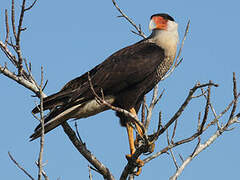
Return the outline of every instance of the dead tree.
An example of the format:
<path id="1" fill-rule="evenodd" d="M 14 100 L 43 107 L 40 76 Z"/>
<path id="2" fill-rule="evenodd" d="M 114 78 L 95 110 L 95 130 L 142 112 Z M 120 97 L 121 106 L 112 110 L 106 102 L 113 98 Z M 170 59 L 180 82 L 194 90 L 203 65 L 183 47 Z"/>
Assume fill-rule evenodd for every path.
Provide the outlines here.
<path id="1" fill-rule="evenodd" d="M 142 103 L 141 118 L 135 117 L 129 112 L 125 110 L 107 103 L 104 99 L 104 93 L 101 97 L 95 92 L 92 85 L 91 90 L 97 101 L 109 107 L 114 111 L 118 111 L 123 113 L 128 116 L 132 117 L 132 121 L 138 124 L 141 128 L 143 133 L 143 137 L 136 135 L 139 143 L 136 146 L 136 150 L 132 159 L 128 161 L 122 171 L 120 180 L 130 179 L 134 179 L 136 169 L 140 168 L 136 162 L 139 157 L 143 157 L 143 162 L 146 164 L 166 153 L 170 154 L 174 164 L 176 166 L 176 170 L 170 178 L 172 180 L 177 179 L 187 165 L 201 152 L 205 149 L 211 146 L 214 141 L 226 131 L 232 130 L 231 126 L 239 122 L 240 113 L 236 111 L 238 103 L 238 99 L 240 94 L 237 90 L 237 84 L 235 74 L 233 72 L 233 100 L 223 109 L 221 113 L 217 114 L 212 104 L 211 97 L 211 89 L 219 86 L 211 81 L 202 84 L 198 83 L 191 88 L 188 95 L 182 104 L 167 122 L 162 121 L 162 114 L 160 110 L 159 114 L 159 118 L 156 132 L 152 134 L 148 133 L 154 107 L 159 101 L 164 93 L 158 94 L 158 85 L 154 88 L 152 98 L 148 106 L 145 97 Z M 23 55 L 23 50 L 21 46 L 21 35 L 26 29 L 23 25 L 24 15 L 30 11 L 35 6 L 37 0 L 30 5 L 26 7 L 26 0 L 22 1 L 21 9 L 19 19 L 16 20 L 15 4 L 14 0 L 12 0 L 12 4 L 10 13 L 5 9 L 5 26 L 6 31 L 4 40 L 0 40 L 0 47 L 2 52 L 14 67 L 9 69 L 6 62 L 4 65 L 4 60 L 1 60 L 0 71 L 1 74 L 33 92 L 40 100 L 40 117 L 35 117 L 41 122 L 42 128 L 42 134 L 40 144 L 39 158 L 36 164 L 39 168 L 38 175 L 39 180 L 43 177 L 47 180 L 48 176 L 43 169 L 42 159 L 44 143 L 44 117 L 42 104 L 43 100 L 46 96 L 43 92 L 47 82 L 44 83 L 43 72 L 43 68 L 41 68 L 41 83 L 37 83 L 31 71 L 31 64 Z M 67 122 L 63 122 L 62 126 L 69 139 L 82 156 L 90 163 L 89 168 L 89 179 L 92 179 L 91 169 L 102 175 L 104 179 L 113 180 L 115 179 L 109 168 L 97 159 L 82 140 L 76 124 L 75 125 L 75 131 L 71 128 Z M 199 113 L 197 120 L 198 121 L 195 133 L 176 141 L 175 139 L 177 131 L 178 120 L 187 106 L 189 106 L 189 102 L 201 98 L 205 101 L 204 113 Z M 197 143 L 191 154 L 185 159 L 181 157 L 182 163 L 177 162 L 173 150 L 177 146 L 189 145 L 187 144 L 195 140 Z M 120 14 L 119 17 L 123 18 L 129 22 L 135 30 L 131 32 L 144 38 L 146 37 L 142 30 L 140 25 L 138 26 L 122 11 L 114 0 L 112 0 L 114 6 Z M 173 66 L 166 76 L 162 80 L 168 77 L 179 65 L 182 61 L 181 54 L 182 49 L 189 27 L 189 21 L 179 51 Z M 168 144 L 166 147 L 161 147 L 161 151 L 153 152 L 154 146 L 154 142 L 160 138 L 164 138 L 165 133 Z M 208 138 L 202 142 L 201 135 L 207 132 L 211 126 L 216 126 L 217 130 Z M 34 179 L 32 175 L 23 168 L 14 158 L 9 151 L 9 157 L 30 179 Z M 209 113 L 213 114 L 214 118 L 209 118 Z M 230 111 L 229 118 L 225 113 Z M 14 68 L 17 70 L 17 74 L 14 73 Z M 91 79 L 89 76 L 89 82 L 91 86 Z M 152 152 L 152 154 L 146 154 L 146 152 Z M 170 131 L 170 126 L 172 126 Z"/>

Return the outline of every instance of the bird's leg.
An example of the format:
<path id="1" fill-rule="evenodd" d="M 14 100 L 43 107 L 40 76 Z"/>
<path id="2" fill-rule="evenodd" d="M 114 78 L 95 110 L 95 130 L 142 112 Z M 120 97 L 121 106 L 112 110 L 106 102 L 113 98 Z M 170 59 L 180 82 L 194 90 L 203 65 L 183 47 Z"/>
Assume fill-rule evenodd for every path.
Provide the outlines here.
<path id="1" fill-rule="evenodd" d="M 138 132 L 138 136 L 139 134 L 140 138 L 136 138 L 136 140 L 134 142 L 135 147 L 138 147 L 139 145 L 139 141 L 140 139 L 141 138 L 142 140 L 143 138 L 143 132 L 141 127 L 136 123 L 134 123 Z M 154 151 L 155 147 L 155 146 L 154 142 L 152 142 L 148 145 L 150 145 L 148 151 L 150 153 L 152 153 Z M 137 114 L 134 108 L 131 108 L 130 111 L 133 115 L 137 116 Z"/>
<path id="2" fill-rule="evenodd" d="M 130 122 L 127 122 L 126 125 L 127 131 L 129 142 L 130 150 L 130 154 L 128 155 L 126 155 L 127 160 L 130 161 L 132 157 L 135 152 L 134 139 L 133 132 L 133 128 L 130 124 Z M 136 173 L 135 174 L 135 175 L 139 175 L 141 172 L 141 168 L 144 164 L 144 162 L 142 160 L 138 159 L 137 158 L 136 162 L 138 165 L 138 169 Z M 140 127 L 136 125 L 138 133 L 141 135 L 142 135 L 142 131 Z M 130 111 L 133 115 L 136 115 L 136 112 L 134 108 L 131 108 Z"/>
<path id="3" fill-rule="evenodd" d="M 126 125 L 128 137 L 130 150 L 131 155 L 126 155 L 130 157 L 135 153 L 134 139 L 133 134 L 133 128 L 128 122 Z"/>
<path id="4" fill-rule="evenodd" d="M 134 123 L 138 132 L 138 134 L 142 137 L 143 137 L 143 133 L 141 127 L 136 123 Z M 134 116 L 137 116 L 137 114 L 134 108 L 131 108 L 130 111 Z"/>
<path id="5" fill-rule="evenodd" d="M 135 147 L 138 147 L 139 145 L 139 141 L 141 137 L 142 140 L 143 136 L 143 133 L 141 127 L 136 123 L 134 123 L 136 127 L 137 132 L 139 132 L 136 134 L 140 136 L 136 136 L 136 138 L 134 142 Z M 134 108 L 131 108 L 130 111 L 133 115 L 137 116 L 137 114 Z"/>

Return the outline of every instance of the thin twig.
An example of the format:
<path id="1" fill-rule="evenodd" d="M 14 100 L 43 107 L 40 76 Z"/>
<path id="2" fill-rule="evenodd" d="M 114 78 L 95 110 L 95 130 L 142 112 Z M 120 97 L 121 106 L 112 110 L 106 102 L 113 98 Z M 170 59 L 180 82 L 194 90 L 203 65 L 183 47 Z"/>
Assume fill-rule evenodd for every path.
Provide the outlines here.
<path id="1" fill-rule="evenodd" d="M 192 154 L 185 160 L 184 161 L 177 171 L 176 172 L 171 178 L 170 176 L 170 180 L 176 180 L 188 164 L 201 152 L 208 147 L 220 136 L 221 136 L 224 131 L 225 131 L 223 127 L 222 129 L 218 129 L 213 135 L 202 144 L 200 144 L 200 140 L 199 140 L 197 145 L 193 153 L 194 154 Z M 240 116 L 236 116 L 231 119 L 230 124 L 236 123 L 237 122 L 232 119 L 238 119 L 239 117 Z"/>
<path id="2" fill-rule="evenodd" d="M 171 119 L 167 122 L 165 126 L 157 133 L 160 133 L 156 136 L 158 136 L 163 133 L 164 133 L 167 128 L 180 116 L 187 106 L 191 100 L 194 93 L 197 89 L 208 86 L 213 86 L 218 87 L 218 85 L 211 82 L 210 83 L 202 84 L 198 85 L 198 84 L 193 87 L 189 92 L 188 96 L 187 97 L 181 106 Z"/>
<path id="3" fill-rule="evenodd" d="M 198 122 L 197 131 L 200 131 L 201 123 L 200 124 L 201 118 L 201 112 L 199 112 L 198 117 Z"/>
<path id="4" fill-rule="evenodd" d="M 226 112 L 228 112 L 231 107 L 236 100 L 236 99 L 233 99 L 225 109 L 216 117 L 207 125 L 206 126 L 204 129 L 206 129 L 212 125 L 216 123 L 216 121 L 219 122 L 217 120 L 221 118 Z M 237 94 L 237 99 L 240 97 L 240 93 Z M 227 129 L 229 125 L 230 124 L 226 124 L 225 127 Z M 219 124 L 218 129 L 221 129 L 221 127 Z M 230 119 L 229 122 L 231 121 Z"/>
<path id="5" fill-rule="evenodd" d="M 62 125 L 64 131 L 67 135 L 75 147 L 85 158 L 86 159 L 95 167 L 104 178 L 104 179 L 111 180 L 115 180 L 115 179 L 111 173 L 108 168 L 107 168 L 98 160 L 97 159 L 86 147 L 85 144 L 82 144 L 77 137 L 75 132 L 72 129 L 67 122 L 63 122 Z"/>
<path id="6" fill-rule="evenodd" d="M 5 10 L 5 20 L 6 32 L 5 45 L 6 47 L 7 45 L 7 44 L 9 36 L 9 30 L 8 17 L 8 13 L 6 8 Z"/>
<path id="7" fill-rule="evenodd" d="M 38 180 L 41 180 L 42 172 L 43 171 L 42 162 L 44 146 L 44 132 L 45 130 L 44 123 L 43 106 L 43 97 L 42 93 L 43 81 L 43 67 L 41 67 L 41 82 L 39 91 L 40 97 L 40 116 L 41 132 L 40 145 L 40 149 L 38 161 L 38 165 L 39 169 L 38 174 Z"/>
<path id="8" fill-rule="evenodd" d="M 77 136 L 79 140 L 83 145 L 84 143 L 81 138 L 80 134 L 78 130 L 78 126 L 76 120 L 75 123 L 75 130 L 77 134 Z"/>
<path id="9" fill-rule="evenodd" d="M 21 33 L 23 30 L 22 26 L 24 15 L 25 4 L 26 0 L 23 0 L 22 2 L 20 15 L 18 27 L 17 35 L 15 39 L 16 43 L 16 50 L 18 57 L 18 75 L 20 76 L 22 75 L 23 67 L 23 59 L 21 50 L 20 45 L 20 37 Z"/>
<path id="10" fill-rule="evenodd" d="M 22 77 L 16 75 L 10 71 L 6 68 L 5 68 L 0 65 L 0 72 L 4 74 L 6 76 L 13 80 L 22 85 L 33 92 L 38 96 L 39 96 L 39 88 L 34 84 L 30 82 Z M 42 95 L 45 97 L 46 97 L 46 95 Z"/>
<path id="11" fill-rule="evenodd" d="M 171 143 L 173 143 L 173 140 L 175 136 L 176 132 L 177 124 L 178 120 L 177 118 L 174 124 L 174 127 L 171 139 Z"/>
<path id="12" fill-rule="evenodd" d="M 48 177 L 46 172 L 43 170 L 42 169 L 42 174 L 45 180 L 49 180 L 49 177 Z M 38 162 L 35 162 L 35 163 L 39 168 Z M 46 163 L 45 162 L 45 164 L 46 164 Z M 43 164 L 43 166 L 44 166 L 44 165 Z"/>
<path id="13" fill-rule="evenodd" d="M 147 113 L 146 122 L 145 120 L 145 125 L 144 125 L 146 129 L 147 131 L 148 129 L 152 115 L 153 110 L 156 104 L 156 102 L 158 98 L 157 95 L 158 97 L 158 85 L 156 85 L 153 90 L 153 94 L 152 99 L 149 106 Z"/>
<path id="14" fill-rule="evenodd" d="M 1 40 L 0 42 L 0 46 L 1 50 L 5 53 L 6 56 L 11 62 L 16 68 L 17 66 L 17 62 L 16 58 L 5 45 Z"/>
<path id="15" fill-rule="evenodd" d="M 144 38 L 146 38 L 146 35 L 142 32 L 141 27 L 142 26 L 138 27 L 123 11 L 122 11 L 117 4 L 115 0 L 112 0 L 113 4 L 117 10 L 118 10 L 121 15 L 121 17 L 124 17 L 137 31 L 138 32 L 133 32 L 136 34 Z"/>
<path id="16" fill-rule="evenodd" d="M 15 24 L 15 5 L 13 4 L 15 4 L 14 0 L 12 0 L 11 14 L 11 18 L 13 33 L 16 40 L 17 36 L 16 27 Z"/>
<path id="17" fill-rule="evenodd" d="M 207 120 L 209 110 L 210 98 L 211 87 L 209 86 L 208 85 L 207 95 L 207 99 L 205 107 L 205 111 L 204 115 L 203 120 L 202 122 L 199 130 L 202 131 Z M 211 83 L 211 82 L 212 81 L 208 82 Z"/>
<path id="18" fill-rule="evenodd" d="M 178 62 L 179 59 L 182 51 L 182 49 L 184 45 L 184 43 L 186 39 L 188 33 L 189 31 L 190 21 L 189 19 L 185 30 L 185 31 L 183 39 L 181 43 L 180 50 L 179 48 L 178 54 L 176 58 L 175 65 L 174 63 L 175 66 L 179 65 Z"/>
<path id="19" fill-rule="evenodd" d="M 10 158 L 18 168 L 24 172 L 31 180 L 34 180 L 34 178 L 21 166 L 13 157 L 9 151 L 8 150 L 8 154 Z"/>
<path id="20" fill-rule="evenodd" d="M 142 124 L 145 124 L 146 108 L 146 96 L 145 94 L 142 102 L 142 107 L 141 116 L 141 120 Z M 146 128 L 146 127 L 145 126 L 145 128 Z"/>
<path id="21" fill-rule="evenodd" d="M 184 159 L 181 154 L 178 154 L 182 162 L 184 162 Z"/>
<path id="22" fill-rule="evenodd" d="M 236 81 L 235 72 L 233 72 L 233 95 L 235 102 L 234 100 L 233 107 L 231 113 L 229 117 L 229 120 L 233 118 L 231 117 L 233 117 L 236 110 L 238 100 L 237 93 L 237 85 Z"/>
<path id="23" fill-rule="evenodd" d="M 179 167 L 177 163 L 176 159 L 172 150 L 173 149 L 169 149 L 171 156 L 173 160 L 174 164 L 177 170 Z M 168 145 L 172 144 L 171 143 L 169 137 L 168 131 L 167 129 L 166 133 Z M 171 141 L 172 141 L 172 140 L 171 139 Z"/>
<path id="24" fill-rule="evenodd" d="M 38 0 L 35 0 L 29 7 L 24 9 L 24 11 L 27 11 L 33 8 L 33 7 L 37 1 Z"/>
<path id="25" fill-rule="evenodd" d="M 209 102 L 209 107 L 210 105 L 211 111 L 212 111 L 215 118 L 214 123 L 217 122 L 218 129 L 219 127 L 220 129 L 220 124 L 219 123 L 217 114 L 211 102 Z M 203 87 L 202 89 L 201 87 L 201 92 L 202 92 L 206 100 L 207 100 L 207 97 L 206 92 L 208 91 L 204 91 Z"/>
<path id="26" fill-rule="evenodd" d="M 89 180 L 93 180 L 92 179 L 91 169 L 89 165 L 88 166 L 89 176 Z"/>

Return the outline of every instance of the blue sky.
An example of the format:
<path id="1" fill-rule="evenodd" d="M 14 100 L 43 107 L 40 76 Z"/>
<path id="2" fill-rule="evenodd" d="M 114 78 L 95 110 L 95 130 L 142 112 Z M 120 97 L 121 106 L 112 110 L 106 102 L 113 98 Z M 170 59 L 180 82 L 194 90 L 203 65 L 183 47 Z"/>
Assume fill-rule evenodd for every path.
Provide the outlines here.
<path id="1" fill-rule="evenodd" d="M 164 96 L 155 110 L 156 115 L 160 109 L 163 113 L 163 122 L 166 122 L 182 103 L 189 91 L 197 81 L 204 83 L 210 80 L 221 85 L 212 91 L 213 105 L 219 114 L 232 98 L 232 72 L 236 72 L 236 77 L 240 77 L 239 69 L 240 65 L 239 56 L 240 27 L 239 18 L 239 1 L 192 1 L 188 0 L 180 1 L 174 0 L 170 1 L 150 0 L 146 1 L 128 0 L 119 0 L 118 4 L 137 24 L 141 24 L 144 32 L 149 35 L 148 27 L 149 17 L 155 13 L 166 12 L 173 16 L 179 24 L 180 37 L 183 37 L 185 27 L 189 18 L 191 21 L 190 30 L 185 43 L 182 54 L 184 61 L 169 78 L 159 84 L 159 89 L 166 89 Z M 40 0 L 32 10 L 26 14 L 24 24 L 28 28 L 22 35 L 22 46 L 24 58 L 32 62 L 33 75 L 39 80 L 40 74 L 40 67 L 44 66 L 44 76 L 49 81 L 45 91 L 46 95 L 56 92 L 68 81 L 91 69 L 117 50 L 141 40 L 141 38 L 131 33 L 132 27 L 123 19 L 115 17 L 119 15 L 113 6 L 111 0 L 105 1 L 51 1 L 44 1 Z M 1 74 L 0 79 L 1 87 L 0 94 L 1 120 L 2 124 L 0 128 L 0 167 L 1 171 L 0 179 L 25 179 L 26 177 L 9 159 L 7 152 L 10 151 L 17 161 L 25 167 L 33 176 L 37 176 L 37 169 L 34 163 L 37 159 L 39 150 L 38 140 L 33 142 L 28 142 L 28 138 L 38 123 L 30 113 L 37 100 L 31 97 L 32 93 Z M 108 111 L 87 119 L 78 121 L 79 131 L 88 148 L 110 169 L 117 179 L 126 163 L 125 154 L 129 152 L 126 130 L 120 127 L 118 120 L 112 111 Z M 212 146 L 200 154 L 184 171 L 179 179 L 189 180 L 212 179 L 239 179 L 238 167 L 240 159 L 239 154 L 239 127 L 233 131 L 224 133 Z M 87 162 L 73 147 L 64 133 L 61 126 L 47 135 L 44 152 L 44 159 L 47 163 L 45 169 L 51 179 L 88 179 Z M 141 176 L 136 178 L 140 180 L 147 179 L 167 179 L 176 171 L 170 156 L 166 154 L 144 166 Z M 189 136 L 195 131 L 197 124 L 197 116 L 199 111 L 204 112 L 204 99 L 198 99 L 193 101 L 180 118 L 177 133 L 176 140 Z M 1 0 L 0 9 L 0 30 L 1 40 L 4 36 L 4 19 L 3 15 L 5 7 L 9 9 L 11 4 L 9 0 Z M 191 153 L 196 142 L 194 142 L 174 150 L 176 154 L 180 153 L 185 158 Z M 160 150 L 166 143 L 166 137 L 162 136 L 157 144 L 156 151 Z M 156 129 L 157 116 L 154 114 L 151 128 L 151 132 Z M 208 138 L 217 128 L 213 127 L 201 140 Z M 0 52 L 0 62 L 2 66 L 7 59 Z M 93 180 L 103 179 L 100 175 L 93 173 Z"/>

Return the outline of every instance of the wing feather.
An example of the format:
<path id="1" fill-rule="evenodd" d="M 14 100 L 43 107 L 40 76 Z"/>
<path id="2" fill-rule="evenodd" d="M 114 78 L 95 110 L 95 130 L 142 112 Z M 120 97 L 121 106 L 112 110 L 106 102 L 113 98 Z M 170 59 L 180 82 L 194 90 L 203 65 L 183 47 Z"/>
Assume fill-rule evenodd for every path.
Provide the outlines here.
<path id="1" fill-rule="evenodd" d="M 100 94 L 100 90 L 103 89 L 104 95 L 115 95 L 129 88 L 133 87 L 144 80 L 155 71 L 157 67 L 164 59 L 164 50 L 160 47 L 155 44 L 144 41 L 140 41 L 140 42 L 122 49 L 112 55 L 103 62 L 95 67 L 90 71 L 90 75 L 93 86 L 96 92 Z M 44 110 L 53 108 L 57 107 L 57 111 L 53 112 L 50 116 L 52 118 L 47 118 L 47 121 L 52 121 L 64 111 L 68 108 L 69 109 L 79 103 L 83 103 L 94 98 L 90 90 L 88 79 L 88 74 L 86 73 L 81 76 L 74 79 L 68 82 L 59 92 L 44 98 L 43 102 Z M 34 107 L 33 112 L 35 113 L 39 112 L 38 107 Z M 39 133 L 39 127 L 34 131 Z M 59 120 L 58 123 L 54 127 L 59 126 Z M 62 117 L 59 119 L 67 119 Z"/>

